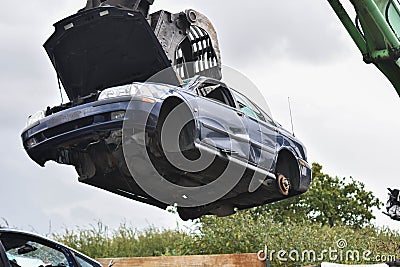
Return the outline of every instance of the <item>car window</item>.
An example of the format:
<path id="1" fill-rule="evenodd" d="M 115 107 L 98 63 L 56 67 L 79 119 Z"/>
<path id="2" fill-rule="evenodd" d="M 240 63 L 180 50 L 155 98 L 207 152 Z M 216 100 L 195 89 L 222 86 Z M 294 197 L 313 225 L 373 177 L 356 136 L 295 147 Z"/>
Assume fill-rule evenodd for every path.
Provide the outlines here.
<path id="1" fill-rule="evenodd" d="M 69 262 L 67 258 L 63 252 L 59 250 L 34 241 L 29 240 L 24 238 L 5 237 L 1 237 L 1 240 L 5 248 L 6 254 L 8 259 L 13 267 L 30 267 L 47 266 L 68 267 L 72 267 Z"/>
<path id="2" fill-rule="evenodd" d="M 251 117 L 255 119 L 265 121 L 265 119 L 263 115 L 255 105 L 248 99 L 244 96 L 237 92 L 233 90 L 232 89 L 233 95 L 234 95 L 238 105 L 238 107 L 242 112 Z"/>
<path id="3" fill-rule="evenodd" d="M 259 109 L 259 110 L 263 116 L 266 122 L 267 122 L 273 125 L 276 125 L 274 121 L 265 111 L 260 108 Z"/>
<path id="4" fill-rule="evenodd" d="M 232 96 L 229 91 L 228 89 L 221 85 L 217 84 L 218 85 L 214 84 L 204 83 L 198 87 L 196 91 L 197 91 L 197 94 L 204 97 L 223 104 L 233 107 L 235 107 L 235 105 Z"/>

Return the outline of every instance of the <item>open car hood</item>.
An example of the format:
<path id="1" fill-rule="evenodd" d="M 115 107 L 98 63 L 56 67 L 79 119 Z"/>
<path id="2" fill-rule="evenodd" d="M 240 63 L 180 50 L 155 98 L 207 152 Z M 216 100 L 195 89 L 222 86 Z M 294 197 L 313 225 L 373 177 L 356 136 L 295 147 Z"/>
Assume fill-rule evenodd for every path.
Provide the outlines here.
<path id="1" fill-rule="evenodd" d="M 70 100 L 107 88 L 136 81 L 143 82 L 158 72 L 172 66 L 149 24 L 140 12 L 109 6 L 105 6 L 83 11 L 60 21 L 55 24 L 55 31 L 46 42 L 44 46 Z M 164 73 L 163 83 L 179 84 L 176 74 L 172 69 L 169 73 Z"/>

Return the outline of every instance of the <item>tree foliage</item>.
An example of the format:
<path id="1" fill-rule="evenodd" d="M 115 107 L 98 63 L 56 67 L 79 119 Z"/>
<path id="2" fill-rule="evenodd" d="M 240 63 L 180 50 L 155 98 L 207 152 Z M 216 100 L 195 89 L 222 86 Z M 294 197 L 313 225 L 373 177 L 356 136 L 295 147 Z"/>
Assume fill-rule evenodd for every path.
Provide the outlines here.
<path id="1" fill-rule="evenodd" d="M 255 216 L 267 216 L 267 214 L 276 220 L 281 222 L 290 221 L 309 221 L 331 226 L 338 224 L 343 224 L 358 227 L 362 227 L 370 224 L 375 217 L 373 213 L 374 208 L 380 208 L 383 204 L 374 196 L 372 192 L 366 190 L 363 183 L 350 177 L 350 179 L 344 178 L 333 177 L 322 172 L 322 166 L 314 162 L 312 166 L 313 176 L 313 181 L 309 190 L 305 193 L 301 195 L 265 206 L 251 211 Z"/>

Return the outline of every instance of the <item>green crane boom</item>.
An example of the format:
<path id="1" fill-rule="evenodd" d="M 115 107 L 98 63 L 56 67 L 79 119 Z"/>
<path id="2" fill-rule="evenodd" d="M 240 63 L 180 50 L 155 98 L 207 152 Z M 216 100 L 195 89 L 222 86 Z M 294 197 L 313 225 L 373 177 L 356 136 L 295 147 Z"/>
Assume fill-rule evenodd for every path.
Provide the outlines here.
<path id="1" fill-rule="evenodd" d="M 400 30 L 400 4 L 398 0 L 349 0 L 353 6 L 357 15 L 354 22 L 351 19 L 339 0 L 327 0 L 343 24 L 362 54 L 363 58 L 366 63 L 372 63 L 390 80 L 400 97 Z"/>

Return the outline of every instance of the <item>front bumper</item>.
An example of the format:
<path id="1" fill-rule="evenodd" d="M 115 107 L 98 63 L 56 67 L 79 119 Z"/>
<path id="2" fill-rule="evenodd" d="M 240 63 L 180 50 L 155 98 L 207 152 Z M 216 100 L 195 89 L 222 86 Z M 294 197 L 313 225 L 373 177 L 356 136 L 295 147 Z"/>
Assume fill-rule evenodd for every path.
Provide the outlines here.
<path id="1" fill-rule="evenodd" d="M 312 170 L 308 163 L 305 161 L 299 158 L 298 161 L 299 171 L 300 177 L 298 186 L 297 191 L 302 193 L 307 191 L 309 188 L 311 184 L 312 180 Z"/>
<path id="2" fill-rule="evenodd" d="M 131 99 L 130 97 L 120 98 L 101 101 L 97 101 L 67 109 L 54 114 L 50 115 L 39 121 L 39 123 L 30 128 L 25 129 L 21 136 L 24 147 L 31 159 L 43 167 L 46 161 L 53 160 L 62 163 L 58 160 L 63 150 L 73 148 L 79 145 L 88 144 L 108 135 L 113 131 L 122 129 L 124 120 L 124 117 L 113 118 L 112 115 L 116 112 L 126 112 L 128 108 L 136 110 L 146 115 L 151 112 L 153 105 L 139 100 Z M 136 101 L 131 103 L 129 101 Z"/>

